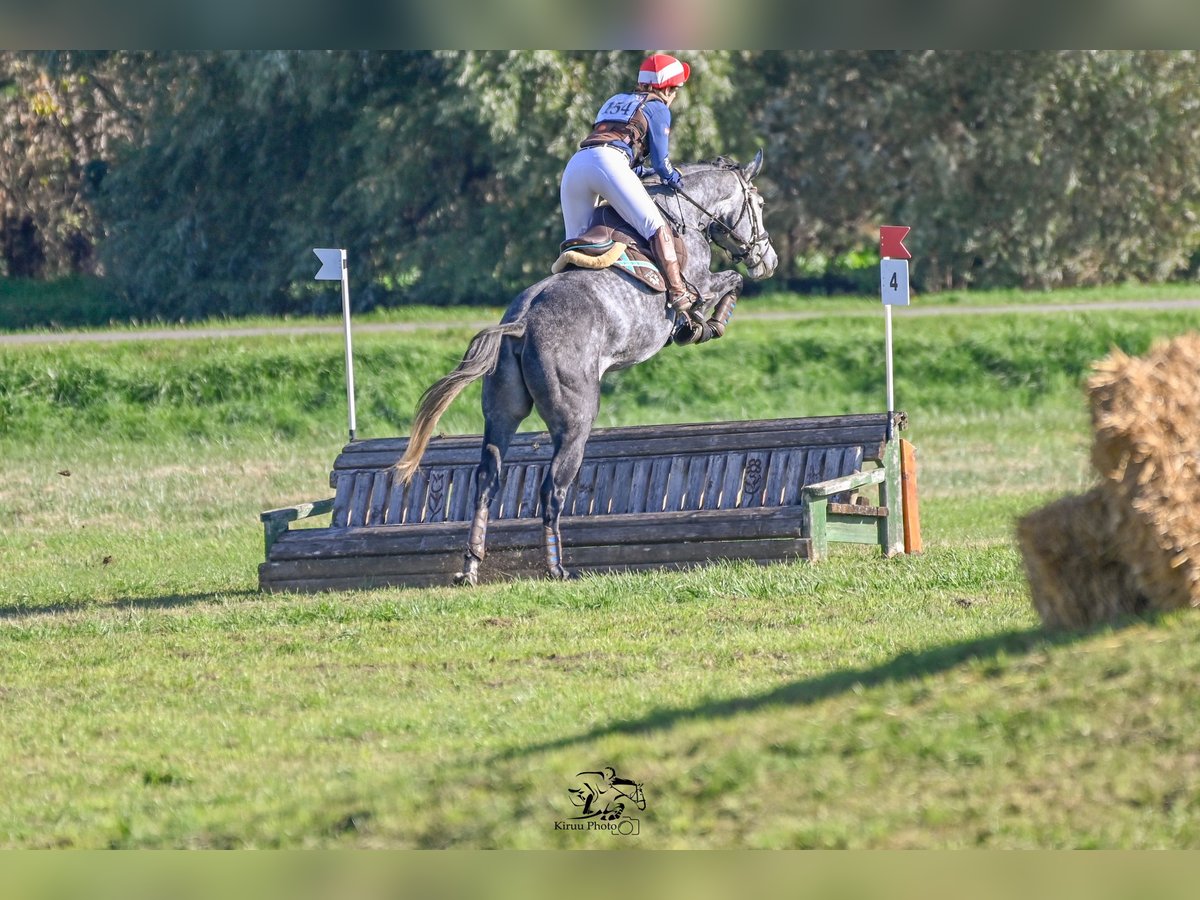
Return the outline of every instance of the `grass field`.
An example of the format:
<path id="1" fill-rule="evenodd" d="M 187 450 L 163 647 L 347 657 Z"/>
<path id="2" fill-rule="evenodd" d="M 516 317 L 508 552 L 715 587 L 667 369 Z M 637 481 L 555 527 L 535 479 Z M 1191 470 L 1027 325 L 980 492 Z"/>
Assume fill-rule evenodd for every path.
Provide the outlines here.
<path id="1" fill-rule="evenodd" d="M 850 547 L 818 566 L 719 566 L 688 572 L 446 589 L 265 596 L 256 593 L 260 509 L 328 495 L 327 471 L 345 435 L 340 342 L 320 336 L 0 349 L 0 511 L 9 527 L 0 532 L 0 845 L 11 847 L 1200 847 L 1200 756 L 1196 749 L 1200 622 L 1187 614 L 1081 633 L 1044 633 L 1034 616 L 1011 533 L 1015 516 L 1089 482 L 1087 417 L 1080 385 L 1090 363 L 1116 344 L 1132 352 L 1195 326 L 1193 314 L 1145 311 L 901 320 L 897 330 L 897 394 L 919 451 L 925 555 L 888 561 Z M 610 381 L 602 403 L 602 424 L 822 414 L 880 409 L 879 315 L 856 321 L 738 322 L 722 342 L 664 355 Z M 419 391 L 460 356 L 471 329 L 448 329 L 358 341 L 359 425 L 363 437 L 404 433 Z M 645 784 L 638 836 L 563 831 L 576 773 L 608 766 Z M 468 394 L 445 421 L 449 432 L 478 429 L 477 393 Z"/>

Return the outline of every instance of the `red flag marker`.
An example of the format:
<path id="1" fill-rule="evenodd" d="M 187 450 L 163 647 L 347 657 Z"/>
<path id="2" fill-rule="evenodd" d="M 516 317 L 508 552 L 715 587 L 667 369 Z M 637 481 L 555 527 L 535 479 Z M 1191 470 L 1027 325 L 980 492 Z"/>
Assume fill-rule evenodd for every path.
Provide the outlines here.
<path id="1" fill-rule="evenodd" d="M 905 259 L 911 259 L 911 254 L 902 242 L 911 229 L 907 226 L 880 226 L 880 258 Z"/>

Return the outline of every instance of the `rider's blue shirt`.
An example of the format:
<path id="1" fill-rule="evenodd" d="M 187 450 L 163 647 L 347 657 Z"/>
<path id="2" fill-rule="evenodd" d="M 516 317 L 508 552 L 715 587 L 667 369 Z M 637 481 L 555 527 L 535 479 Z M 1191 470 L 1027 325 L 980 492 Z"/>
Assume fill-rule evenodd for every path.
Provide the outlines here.
<path id="1" fill-rule="evenodd" d="M 649 124 L 647 136 L 647 154 L 655 172 L 665 181 L 672 182 L 674 169 L 669 159 L 669 135 L 671 123 L 671 113 L 669 108 L 662 100 L 649 100 L 642 109 Z"/>

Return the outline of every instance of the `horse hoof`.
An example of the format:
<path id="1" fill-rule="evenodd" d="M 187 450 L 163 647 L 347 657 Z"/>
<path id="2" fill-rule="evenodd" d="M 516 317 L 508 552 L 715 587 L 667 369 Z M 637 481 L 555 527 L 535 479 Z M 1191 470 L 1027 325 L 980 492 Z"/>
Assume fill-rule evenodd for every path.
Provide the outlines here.
<path id="1" fill-rule="evenodd" d="M 456 586 L 465 586 L 472 587 L 477 585 L 477 575 L 473 572 L 460 572 L 453 577 L 453 584 Z"/>
<path id="2" fill-rule="evenodd" d="M 561 565 L 547 568 L 547 575 L 550 579 L 555 580 L 564 581 L 572 578 L 572 574 Z"/>

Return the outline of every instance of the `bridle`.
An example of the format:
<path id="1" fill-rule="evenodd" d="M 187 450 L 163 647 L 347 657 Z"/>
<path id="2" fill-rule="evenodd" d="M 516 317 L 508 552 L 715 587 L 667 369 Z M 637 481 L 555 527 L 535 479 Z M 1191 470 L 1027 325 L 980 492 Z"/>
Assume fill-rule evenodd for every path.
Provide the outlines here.
<path id="1" fill-rule="evenodd" d="M 674 188 L 675 194 L 689 202 L 709 219 L 708 224 L 695 226 L 703 229 L 708 239 L 729 253 L 735 263 L 743 263 L 749 268 L 754 268 L 761 263 L 769 246 L 769 234 L 765 227 L 760 227 L 760 217 L 755 215 L 752 206 L 752 197 L 758 196 L 757 190 L 745 176 L 738 165 L 720 157 L 714 165 L 735 172 L 742 190 L 742 206 L 732 226 L 728 225 L 680 187 Z M 749 216 L 751 234 L 748 241 L 741 238 L 736 232 L 741 220 Z M 714 228 L 722 230 L 736 245 L 736 249 L 731 249 L 721 242 L 714 233 Z M 679 224 L 684 225 L 681 214 Z"/>

